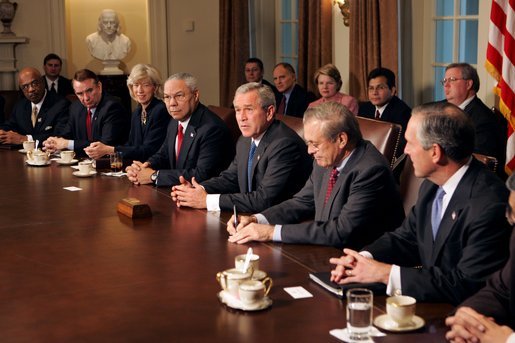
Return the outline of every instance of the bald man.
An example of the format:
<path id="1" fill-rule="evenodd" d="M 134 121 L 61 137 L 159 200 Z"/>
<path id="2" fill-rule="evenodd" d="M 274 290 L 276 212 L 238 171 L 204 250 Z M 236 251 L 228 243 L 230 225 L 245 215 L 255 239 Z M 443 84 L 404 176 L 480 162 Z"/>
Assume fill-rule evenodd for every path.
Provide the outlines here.
<path id="1" fill-rule="evenodd" d="M 64 129 L 68 120 L 68 113 L 69 101 L 55 94 L 46 91 L 44 82 L 40 73 L 37 69 L 30 67 L 25 67 L 19 73 L 18 81 L 19 86 L 25 96 L 17 102 L 10 117 L 4 124 L 0 126 L 0 142 L 3 144 L 21 144 L 25 141 L 30 140 L 38 140 L 42 142 L 50 136 L 61 133 Z"/>

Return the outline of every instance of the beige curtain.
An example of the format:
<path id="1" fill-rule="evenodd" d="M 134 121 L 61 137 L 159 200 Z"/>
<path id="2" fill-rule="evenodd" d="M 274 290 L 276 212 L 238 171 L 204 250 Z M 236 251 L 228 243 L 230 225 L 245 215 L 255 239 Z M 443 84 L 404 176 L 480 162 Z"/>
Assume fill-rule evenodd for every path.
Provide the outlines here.
<path id="1" fill-rule="evenodd" d="M 312 77 L 317 69 L 325 64 L 332 62 L 332 1 L 324 0 L 299 0 L 299 37 L 298 60 L 298 66 L 297 75 L 298 83 L 310 91 L 315 92 L 315 87 L 312 81 Z"/>
<path id="2" fill-rule="evenodd" d="M 397 9 L 397 0 L 351 0 L 350 41 L 349 57 L 350 81 L 350 94 L 362 101 L 368 100 L 366 88 L 367 86 L 366 79 L 368 72 L 377 67 L 385 67 L 391 69 L 397 76 L 398 68 L 398 31 L 397 24 L 398 20 Z"/>
<path id="3" fill-rule="evenodd" d="M 220 106 L 231 107 L 234 94 L 237 87 L 245 82 L 243 66 L 245 61 L 249 58 L 249 49 L 248 6 L 248 0 L 220 0 L 220 44 L 219 42 L 220 56 Z"/>

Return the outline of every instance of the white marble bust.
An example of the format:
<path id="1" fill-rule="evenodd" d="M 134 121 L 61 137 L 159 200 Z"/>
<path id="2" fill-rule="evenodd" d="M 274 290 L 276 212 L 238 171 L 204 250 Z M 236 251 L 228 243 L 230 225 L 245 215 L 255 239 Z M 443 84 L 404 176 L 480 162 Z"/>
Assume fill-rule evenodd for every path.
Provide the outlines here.
<path id="1" fill-rule="evenodd" d="M 97 32 L 91 34 L 86 37 L 86 41 L 90 54 L 94 57 L 100 60 L 121 60 L 127 56 L 131 48 L 131 43 L 129 38 L 120 32 L 119 18 L 116 12 L 110 9 L 103 9 L 99 17 L 98 22 Z"/>

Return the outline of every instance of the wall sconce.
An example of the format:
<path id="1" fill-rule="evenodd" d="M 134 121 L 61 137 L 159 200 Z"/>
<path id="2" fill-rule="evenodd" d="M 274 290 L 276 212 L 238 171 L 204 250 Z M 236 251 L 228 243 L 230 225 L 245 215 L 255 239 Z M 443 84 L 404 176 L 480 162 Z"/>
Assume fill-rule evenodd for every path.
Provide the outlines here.
<path id="1" fill-rule="evenodd" d="M 341 13 L 343 17 L 343 21 L 345 26 L 349 26 L 350 16 L 350 0 L 333 0 L 333 4 L 338 6 L 340 9 Z"/>

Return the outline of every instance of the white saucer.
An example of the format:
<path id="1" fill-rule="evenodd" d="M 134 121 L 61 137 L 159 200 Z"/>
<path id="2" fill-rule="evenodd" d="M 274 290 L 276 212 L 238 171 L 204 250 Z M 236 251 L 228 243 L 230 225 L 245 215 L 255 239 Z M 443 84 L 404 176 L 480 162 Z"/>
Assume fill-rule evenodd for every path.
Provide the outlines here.
<path id="1" fill-rule="evenodd" d="M 95 171 L 91 171 L 87 174 L 83 174 L 78 171 L 71 173 L 75 176 L 80 177 L 90 177 L 97 174 L 97 172 Z"/>
<path id="2" fill-rule="evenodd" d="M 65 162 L 61 160 L 63 159 L 55 159 L 55 160 L 58 164 L 65 165 L 71 165 L 77 163 L 78 161 L 77 159 L 73 159 L 69 162 Z"/>
<path id="3" fill-rule="evenodd" d="M 218 293 L 218 297 L 221 302 L 234 309 L 242 310 L 247 311 L 256 311 L 265 309 L 272 305 L 272 301 L 269 297 L 265 296 L 261 301 L 255 304 L 249 305 L 245 304 L 241 301 L 226 291 L 224 289 Z"/>
<path id="4" fill-rule="evenodd" d="M 23 149 L 20 149 L 17 151 L 23 154 L 26 154 L 27 152 L 27 151 Z"/>
<path id="5" fill-rule="evenodd" d="M 405 326 L 399 327 L 397 323 L 392 320 L 386 313 L 375 318 L 374 325 L 382 329 L 393 332 L 403 332 L 416 330 L 421 328 L 425 325 L 425 321 L 421 317 L 414 315 L 411 324 Z"/>
<path id="6" fill-rule="evenodd" d="M 30 165 L 31 166 L 46 166 L 51 165 L 49 164 L 52 162 L 48 161 L 45 163 L 41 164 L 37 164 L 28 160 L 26 160 L 26 164 Z"/>

